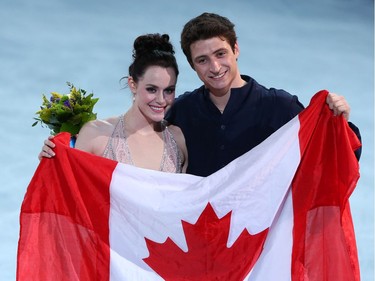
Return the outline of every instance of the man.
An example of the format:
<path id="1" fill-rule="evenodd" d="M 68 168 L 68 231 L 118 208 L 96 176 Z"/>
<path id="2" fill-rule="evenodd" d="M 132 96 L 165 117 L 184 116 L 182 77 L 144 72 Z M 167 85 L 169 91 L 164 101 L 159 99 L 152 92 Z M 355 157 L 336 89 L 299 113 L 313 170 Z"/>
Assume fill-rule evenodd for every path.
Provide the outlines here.
<path id="1" fill-rule="evenodd" d="M 240 74 L 237 62 L 240 52 L 233 23 L 226 18 L 212 13 L 204 13 L 191 20 L 184 26 L 181 36 L 181 47 L 189 63 L 204 84 L 199 88 L 178 97 L 166 117 L 168 122 L 181 128 L 185 137 L 189 158 L 187 173 L 202 176 L 207 176 L 215 172 L 230 162 L 253 148 L 294 117 L 305 108 L 297 98 L 283 90 L 269 89 L 259 84 L 251 77 Z M 327 96 L 327 103 L 336 116 L 342 114 L 348 121 L 350 108 L 344 97 L 331 93 Z M 351 127 L 359 137 L 359 131 L 354 125 L 350 123 Z M 356 151 L 358 159 L 361 151 Z"/>

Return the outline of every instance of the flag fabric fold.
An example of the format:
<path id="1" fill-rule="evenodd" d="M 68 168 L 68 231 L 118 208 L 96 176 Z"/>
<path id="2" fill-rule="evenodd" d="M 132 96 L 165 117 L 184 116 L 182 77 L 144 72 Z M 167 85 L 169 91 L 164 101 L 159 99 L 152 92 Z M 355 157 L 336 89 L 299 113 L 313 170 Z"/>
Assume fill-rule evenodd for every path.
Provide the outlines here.
<path id="1" fill-rule="evenodd" d="M 355 238 L 348 199 L 353 191 L 359 177 L 359 167 L 353 151 L 361 145 L 343 118 L 333 116 L 325 102 L 327 92 L 323 91 L 316 94 L 307 108 L 258 146 L 209 177 L 166 173 L 138 168 L 69 148 L 69 135 L 62 133 L 55 138 L 56 156 L 52 159 L 42 159 L 28 187 L 21 209 L 17 264 L 17 280 L 237 280 L 359 280 L 359 269 Z"/>

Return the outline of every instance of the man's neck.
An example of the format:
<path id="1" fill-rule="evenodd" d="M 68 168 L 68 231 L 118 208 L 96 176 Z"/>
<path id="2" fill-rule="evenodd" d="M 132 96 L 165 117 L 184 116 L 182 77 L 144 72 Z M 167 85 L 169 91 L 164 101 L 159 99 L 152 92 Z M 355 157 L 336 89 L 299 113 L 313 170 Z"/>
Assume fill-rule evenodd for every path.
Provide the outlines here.
<path id="1" fill-rule="evenodd" d="M 210 95 L 209 95 L 212 102 L 219 110 L 222 114 L 229 100 L 231 93 L 230 89 L 226 94 L 222 95 L 216 95 L 210 92 Z"/>
<path id="2" fill-rule="evenodd" d="M 240 88 L 247 84 L 247 82 L 241 78 L 240 80 L 237 80 L 237 83 L 232 83 L 231 88 L 227 90 L 217 91 L 213 91 L 209 90 L 209 95 L 211 100 L 214 104 L 219 110 L 221 112 L 223 112 L 230 98 L 232 88 Z"/>

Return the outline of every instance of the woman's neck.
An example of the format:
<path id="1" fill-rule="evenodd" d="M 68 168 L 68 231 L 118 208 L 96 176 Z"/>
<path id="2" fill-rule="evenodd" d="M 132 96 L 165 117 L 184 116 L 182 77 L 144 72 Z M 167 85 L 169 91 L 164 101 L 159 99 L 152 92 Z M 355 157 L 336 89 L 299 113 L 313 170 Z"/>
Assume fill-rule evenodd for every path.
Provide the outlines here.
<path id="1" fill-rule="evenodd" d="M 128 134 L 136 134 L 140 135 L 145 136 L 152 134 L 156 132 L 161 131 L 161 122 L 155 122 L 147 120 L 144 115 L 140 112 L 132 108 L 131 107 L 124 115 L 124 121 L 126 125 L 126 129 Z"/>

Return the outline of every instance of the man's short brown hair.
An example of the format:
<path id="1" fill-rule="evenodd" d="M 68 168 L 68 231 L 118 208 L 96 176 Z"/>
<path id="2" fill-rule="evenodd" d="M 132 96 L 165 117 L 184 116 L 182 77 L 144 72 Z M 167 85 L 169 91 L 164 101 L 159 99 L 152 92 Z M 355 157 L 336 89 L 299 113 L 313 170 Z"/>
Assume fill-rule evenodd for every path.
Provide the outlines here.
<path id="1" fill-rule="evenodd" d="M 237 41 L 237 37 L 234 28 L 235 25 L 227 18 L 213 13 L 208 13 L 206 12 L 192 19 L 186 23 L 181 34 L 181 47 L 188 61 L 193 68 L 193 64 L 190 47 L 193 43 L 199 40 L 203 40 L 208 39 L 215 37 L 219 37 L 227 41 L 230 45 L 233 51 Z"/>

